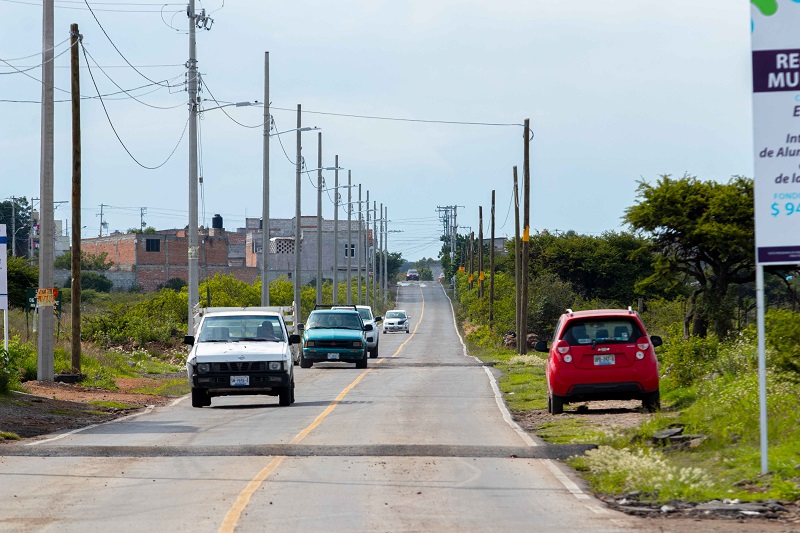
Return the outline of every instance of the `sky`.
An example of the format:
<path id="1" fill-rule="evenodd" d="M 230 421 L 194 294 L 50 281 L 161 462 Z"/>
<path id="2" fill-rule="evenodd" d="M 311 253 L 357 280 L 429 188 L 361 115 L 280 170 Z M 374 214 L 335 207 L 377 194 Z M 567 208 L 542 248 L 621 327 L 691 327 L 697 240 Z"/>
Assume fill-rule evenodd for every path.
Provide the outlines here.
<path id="1" fill-rule="evenodd" d="M 296 128 L 296 104 L 303 104 L 303 126 L 321 128 L 324 167 L 332 167 L 338 154 L 340 185 L 348 176 L 388 211 L 388 250 L 412 261 L 439 255 L 443 225 L 436 207 L 457 206 L 459 233 L 478 232 L 478 207 L 484 207 L 484 233 L 488 238 L 491 191 L 496 190 L 496 235 L 513 237 L 512 166 L 522 175 L 524 118 L 531 120 L 531 231 L 574 231 L 592 235 L 627 229 L 622 220 L 626 208 L 636 203 L 637 182 L 669 174 L 725 182 L 735 175 L 753 176 L 750 2 L 726 0 L 518 0 L 336 0 L 216 0 L 196 3 L 214 20 L 210 30 L 197 31 L 198 66 L 205 86 L 199 145 L 201 154 L 200 225 L 210 226 L 213 215 L 220 214 L 228 231 L 244 226 L 245 218 L 262 215 L 262 106 L 213 108 L 226 103 L 264 100 L 264 52 L 270 52 L 270 101 L 278 132 Z M 101 203 L 107 232 L 139 227 L 141 218 L 156 229 L 184 227 L 188 221 L 188 155 L 185 68 L 188 52 L 186 3 L 91 1 L 94 17 L 82 1 L 55 0 L 56 101 L 55 128 L 55 183 L 56 219 L 70 222 L 71 130 L 69 92 L 69 70 L 69 24 L 78 23 L 91 68 L 81 53 L 81 95 L 103 94 L 129 91 L 101 99 L 82 100 L 82 237 L 99 235 Z M 0 43 L 0 57 L 26 74 L 0 62 L 0 197 L 39 198 L 41 95 L 41 48 L 42 0 L 0 0 L 0 14 L 7 25 Z M 295 213 L 295 133 L 270 138 L 270 216 L 290 219 Z M 302 215 L 316 215 L 316 172 L 302 179 Z M 309 169 L 317 168 L 318 132 L 304 132 L 302 150 Z M 501 126 L 382 120 L 315 114 L 309 111 L 428 121 L 506 124 Z M 323 198 L 323 217 L 333 219 L 333 190 Z M 326 186 L 334 187 L 334 171 L 325 171 Z M 169 88 L 150 83 L 171 79 Z"/>

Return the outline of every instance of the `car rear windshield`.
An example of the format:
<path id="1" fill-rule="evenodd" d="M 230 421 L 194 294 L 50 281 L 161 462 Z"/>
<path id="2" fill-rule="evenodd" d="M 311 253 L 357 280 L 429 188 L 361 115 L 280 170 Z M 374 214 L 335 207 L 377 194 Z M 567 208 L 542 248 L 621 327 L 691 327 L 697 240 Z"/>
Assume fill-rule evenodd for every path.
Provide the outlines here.
<path id="1" fill-rule="evenodd" d="M 351 329 L 362 330 L 362 323 L 358 313 L 352 312 L 312 312 L 307 321 L 306 329 L 328 328 L 335 329 Z"/>
<path id="2" fill-rule="evenodd" d="M 285 336 L 278 317 L 274 316 L 243 315 L 239 316 L 230 316 L 208 317 L 202 322 L 198 342 L 224 342 L 250 340 L 285 341 Z"/>
<path id="3" fill-rule="evenodd" d="M 570 322 L 561 338 L 572 346 L 587 345 L 598 343 L 624 343 L 634 341 L 644 335 L 635 321 L 624 318 L 610 318 L 606 319 L 598 319 Z"/>

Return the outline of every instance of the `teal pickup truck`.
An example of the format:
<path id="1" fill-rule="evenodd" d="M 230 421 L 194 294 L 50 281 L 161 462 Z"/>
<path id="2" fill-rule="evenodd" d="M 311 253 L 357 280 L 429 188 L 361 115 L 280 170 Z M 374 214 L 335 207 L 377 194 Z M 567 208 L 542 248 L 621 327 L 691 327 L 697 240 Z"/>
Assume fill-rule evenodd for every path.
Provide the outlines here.
<path id="1" fill-rule="evenodd" d="M 367 368 L 368 352 L 365 332 L 374 330 L 373 324 L 364 324 L 360 315 L 355 306 L 331 309 L 316 309 L 311 312 L 305 325 L 299 325 L 298 329 L 303 328 L 300 362 L 301 368 L 311 368 L 315 362 L 342 362 L 355 363 L 356 368 Z"/>

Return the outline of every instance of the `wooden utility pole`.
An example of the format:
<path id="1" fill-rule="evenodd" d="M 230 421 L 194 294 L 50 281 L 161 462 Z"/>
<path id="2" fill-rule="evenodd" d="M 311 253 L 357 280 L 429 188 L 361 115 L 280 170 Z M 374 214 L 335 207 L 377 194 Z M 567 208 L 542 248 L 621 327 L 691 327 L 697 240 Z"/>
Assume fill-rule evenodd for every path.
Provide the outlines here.
<path id="1" fill-rule="evenodd" d="M 522 302 L 522 331 L 518 333 L 518 345 L 522 346 L 521 354 L 527 354 L 528 307 L 529 293 L 529 259 L 530 247 L 529 243 L 530 235 L 530 120 L 525 118 L 524 125 L 524 144 L 523 177 L 524 211 L 524 228 L 522 238 L 522 250 L 521 265 L 523 285 Z"/>
<path id="2" fill-rule="evenodd" d="M 479 230 L 478 253 L 478 295 L 481 299 L 484 295 L 484 284 L 483 255 L 483 229 L 482 206 L 479 206 Z"/>
<path id="3" fill-rule="evenodd" d="M 470 235 L 469 254 L 469 266 L 468 287 L 470 290 L 473 288 L 474 274 L 474 231 L 471 231 Z"/>
<path id="4" fill-rule="evenodd" d="M 491 199 L 491 229 L 490 258 L 490 264 L 489 275 L 490 279 L 489 286 L 489 325 L 491 328 L 493 321 L 494 289 L 494 263 L 495 251 L 494 247 L 495 235 L 495 190 L 492 190 Z"/>
<path id="5" fill-rule="evenodd" d="M 71 258 L 71 359 L 72 373 L 80 375 L 81 365 L 81 313 L 80 309 L 81 295 L 81 154 L 79 55 L 78 49 L 81 38 L 77 24 L 71 24 L 70 33 L 71 49 L 70 53 L 71 61 L 72 144 L 72 195 L 71 199 L 72 213 Z"/>
<path id="6" fill-rule="evenodd" d="M 519 333 L 522 331 L 521 292 L 520 243 L 520 228 L 519 205 L 519 197 L 518 182 L 517 167 L 513 166 L 513 188 L 515 211 L 515 239 L 514 243 L 515 265 L 515 332 Z M 517 352 L 521 353 L 519 338 L 518 336 L 517 348 Z"/>

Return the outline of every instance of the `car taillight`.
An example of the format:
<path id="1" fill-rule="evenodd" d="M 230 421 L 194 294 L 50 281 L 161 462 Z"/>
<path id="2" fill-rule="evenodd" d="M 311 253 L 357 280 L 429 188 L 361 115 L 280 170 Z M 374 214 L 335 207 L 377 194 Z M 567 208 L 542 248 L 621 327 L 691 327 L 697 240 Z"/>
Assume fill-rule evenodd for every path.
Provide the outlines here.
<path id="1" fill-rule="evenodd" d="M 569 363 L 572 361 L 572 355 L 569 354 L 570 346 L 567 341 L 562 339 L 557 342 L 555 346 L 557 352 L 561 355 L 564 362 Z"/>
<path id="2" fill-rule="evenodd" d="M 557 349 L 559 353 L 563 355 L 568 353 L 570 348 L 568 347 L 570 346 L 559 346 Z"/>
<path id="3" fill-rule="evenodd" d="M 637 347 L 638 349 L 643 351 L 648 349 L 650 345 L 649 341 L 647 337 L 641 337 L 641 338 L 637 340 Z"/>

